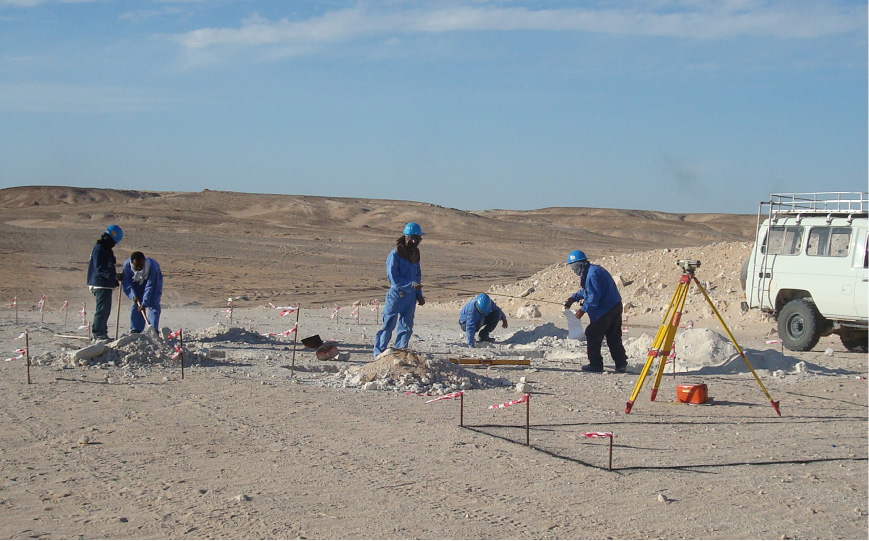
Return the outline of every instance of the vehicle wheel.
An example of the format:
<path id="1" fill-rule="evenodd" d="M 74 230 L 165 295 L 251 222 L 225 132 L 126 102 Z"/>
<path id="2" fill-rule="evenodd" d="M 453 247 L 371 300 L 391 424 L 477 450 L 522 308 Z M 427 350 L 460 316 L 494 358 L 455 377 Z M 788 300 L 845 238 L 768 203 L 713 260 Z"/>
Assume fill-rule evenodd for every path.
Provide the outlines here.
<path id="1" fill-rule="evenodd" d="M 869 352 L 869 333 L 865 332 L 854 332 L 840 335 L 841 342 L 850 352 L 861 353 L 865 353 Z"/>
<path id="2" fill-rule="evenodd" d="M 821 335 L 821 329 L 824 323 L 823 318 L 812 301 L 807 299 L 796 299 L 787 303 L 781 311 L 778 317 L 778 334 L 785 347 L 793 351 L 809 351 L 816 345 Z"/>

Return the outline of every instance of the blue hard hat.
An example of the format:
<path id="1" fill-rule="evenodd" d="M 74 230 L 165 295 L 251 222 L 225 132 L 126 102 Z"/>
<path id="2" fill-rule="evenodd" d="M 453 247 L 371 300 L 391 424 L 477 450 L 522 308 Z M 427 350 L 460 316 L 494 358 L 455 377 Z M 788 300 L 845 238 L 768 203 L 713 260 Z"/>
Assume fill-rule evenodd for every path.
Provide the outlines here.
<path id="1" fill-rule="evenodd" d="M 586 254 L 582 251 L 578 250 L 573 250 L 575 251 L 570 252 L 567 258 L 567 264 L 571 264 L 577 262 L 587 260 Z"/>
<path id="2" fill-rule="evenodd" d="M 414 222 L 410 222 L 405 225 L 403 232 L 404 236 L 416 235 L 420 236 L 424 235 L 420 225 Z"/>
<path id="3" fill-rule="evenodd" d="M 478 311 L 485 316 L 489 314 L 492 311 L 493 303 L 490 297 L 486 294 L 479 294 L 475 299 L 475 306 Z"/>
<path id="4" fill-rule="evenodd" d="M 106 233 L 110 235 L 116 244 L 120 243 L 123 237 L 123 232 L 120 226 L 116 225 L 109 225 L 107 228 Z"/>

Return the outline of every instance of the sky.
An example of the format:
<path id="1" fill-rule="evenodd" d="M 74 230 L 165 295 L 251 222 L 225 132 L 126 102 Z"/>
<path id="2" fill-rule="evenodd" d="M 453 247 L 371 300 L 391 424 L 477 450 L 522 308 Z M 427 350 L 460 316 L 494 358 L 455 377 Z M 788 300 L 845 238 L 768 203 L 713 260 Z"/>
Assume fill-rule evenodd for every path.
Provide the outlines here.
<path id="1" fill-rule="evenodd" d="M 214 190 L 421 201 L 465 210 L 506 209 L 524 210 L 558 206 L 640 209 L 680 212 L 754 213 L 770 193 L 868 191 L 867 1 L 863 0 L 651 0 L 621 1 L 495 0 L 285 0 L 0 0 L 0 186 L 55 185 L 162 191 Z"/>

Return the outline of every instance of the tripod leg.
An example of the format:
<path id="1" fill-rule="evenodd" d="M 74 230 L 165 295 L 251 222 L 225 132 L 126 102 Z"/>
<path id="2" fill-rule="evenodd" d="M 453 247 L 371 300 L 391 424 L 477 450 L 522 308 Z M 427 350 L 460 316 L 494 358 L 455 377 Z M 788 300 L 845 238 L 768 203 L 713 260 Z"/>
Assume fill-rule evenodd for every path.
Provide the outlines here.
<path id="1" fill-rule="evenodd" d="M 779 416 L 781 416 L 779 408 L 780 402 L 774 401 L 766 388 L 755 371 L 744 353 L 716 308 L 707 293 L 695 276 L 694 281 L 702 293 L 717 319 L 724 329 L 728 336 L 752 374 L 774 409 Z"/>
<path id="2" fill-rule="evenodd" d="M 625 413 L 630 413 L 633 405 L 639 393 L 651 367 L 655 359 L 661 355 L 661 348 L 667 333 L 668 323 L 675 314 L 675 308 L 677 305 L 677 298 L 681 289 L 678 286 L 675 291 L 650 349 L 647 360 L 639 376 L 628 402 L 626 404 Z"/>
<path id="3" fill-rule="evenodd" d="M 673 315 L 666 329 L 663 343 L 659 354 L 660 360 L 659 366 L 656 373 L 650 400 L 655 400 L 666 365 L 666 361 L 673 347 L 676 332 L 679 325 L 690 285 L 690 279 L 687 275 L 683 275 L 677 287 L 676 293 L 674 296 L 675 302 Z"/>

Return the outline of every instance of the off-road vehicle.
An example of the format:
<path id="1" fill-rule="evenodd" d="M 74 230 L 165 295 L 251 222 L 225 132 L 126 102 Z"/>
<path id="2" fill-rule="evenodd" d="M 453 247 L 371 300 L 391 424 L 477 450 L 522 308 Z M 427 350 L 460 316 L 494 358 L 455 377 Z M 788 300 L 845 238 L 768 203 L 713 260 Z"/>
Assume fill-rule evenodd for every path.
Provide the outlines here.
<path id="1" fill-rule="evenodd" d="M 776 318 L 779 337 L 787 348 L 794 351 L 809 351 L 816 345 L 820 337 L 836 333 L 849 351 L 866 352 L 869 326 L 869 267 L 867 239 L 867 214 L 869 210 L 869 192 L 820 192 L 806 193 L 772 194 L 769 201 L 760 203 L 754 248 L 742 268 L 742 279 L 747 307 L 770 313 Z"/>

